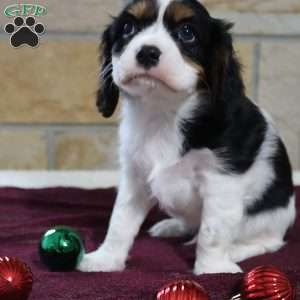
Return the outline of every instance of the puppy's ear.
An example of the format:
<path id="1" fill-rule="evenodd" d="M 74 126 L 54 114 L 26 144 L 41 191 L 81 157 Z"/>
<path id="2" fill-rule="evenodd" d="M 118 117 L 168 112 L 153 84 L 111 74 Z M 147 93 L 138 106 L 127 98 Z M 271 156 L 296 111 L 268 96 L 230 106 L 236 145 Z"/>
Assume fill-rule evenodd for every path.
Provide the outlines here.
<path id="1" fill-rule="evenodd" d="M 212 35 L 213 39 L 212 46 L 213 48 L 211 52 L 210 63 L 208 70 L 207 79 L 210 90 L 211 98 L 214 103 L 223 96 L 226 76 L 230 75 L 228 73 L 228 68 L 230 63 L 232 63 L 233 51 L 232 38 L 229 30 L 233 27 L 233 23 L 228 23 L 222 20 L 217 19 L 213 19 L 213 30 Z"/>
<path id="2" fill-rule="evenodd" d="M 97 94 L 97 105 L 99 112 L 101 112 L 104 117 L 107 118 L 111 117 L 115 110 L 117 106 L 119 97 L 119 90 L 113 81 L 112 74 L 112 49 L 113 43 L 111 35 L 112 26 L 110 26 L 103 32 L 102 40 L 100 46 L 100 60 L 102 65 L 101 68 L 100 81 L 99 88 Z"/>

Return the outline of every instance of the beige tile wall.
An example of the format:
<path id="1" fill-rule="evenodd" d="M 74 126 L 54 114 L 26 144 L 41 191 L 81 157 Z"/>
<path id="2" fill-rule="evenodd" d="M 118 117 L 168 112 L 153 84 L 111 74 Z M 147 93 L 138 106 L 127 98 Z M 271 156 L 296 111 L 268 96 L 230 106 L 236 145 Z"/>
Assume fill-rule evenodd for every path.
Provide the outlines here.
<path id="1" fill-rule="evenodd" d="M 47 27 L 47 33 L 43 36 L 41 44 L 36 50 L 25 47 L 16 50 L 9 47 L 8 36 L 3 32 L 0 36 L 0 80 L 1 84 L 0 103 L 0 169 L 114 169 L 118 168 L 117 157 L 117 116 L 110 120 L 104 120 L 98 113 L 95 106 L 95 94 L 97 86 L 98 62 L 98 55 L 97 51 L 99 36 L 110 16 L 116 14 L 121 4 L 121 0 L 90 0 L 86 1 L 74 0 L 38 1 L 48 6 L 48 16 L 39 18 Z M 287 145 L 294 167 L 300 168 L 300 40 L 300 7 L 299 0 L 270 0 L 266 1 L 248 0 L 203 0 L 211 10 L 213 15 L 228 18 L 235 21 L 235 45 L 244 67 L 244 77 L 249 95 L 273 115 Z M 10 20 L 0 13 L 1 28 Z M 5 0 L 0 2 L 0 10 L 12 2 Z"/>

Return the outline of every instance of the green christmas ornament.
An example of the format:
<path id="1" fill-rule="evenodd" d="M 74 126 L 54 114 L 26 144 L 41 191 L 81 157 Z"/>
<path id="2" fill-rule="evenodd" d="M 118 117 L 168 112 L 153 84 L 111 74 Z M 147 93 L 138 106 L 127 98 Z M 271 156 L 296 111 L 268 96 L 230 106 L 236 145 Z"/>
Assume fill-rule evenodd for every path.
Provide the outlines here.
<path id="1" fill-rule="evenodd" d="M 43 263 L 52 271 L 70 271 L 75 269 L 75 268 L 82 258 L 84 252 L 84 248 L 82 240 L 79 235 L 77 231 L 69 227 L 63 226 L 58 226 L 48 230 L 42 237 L 39 247 L 39 251 L 40 257 Z"/>

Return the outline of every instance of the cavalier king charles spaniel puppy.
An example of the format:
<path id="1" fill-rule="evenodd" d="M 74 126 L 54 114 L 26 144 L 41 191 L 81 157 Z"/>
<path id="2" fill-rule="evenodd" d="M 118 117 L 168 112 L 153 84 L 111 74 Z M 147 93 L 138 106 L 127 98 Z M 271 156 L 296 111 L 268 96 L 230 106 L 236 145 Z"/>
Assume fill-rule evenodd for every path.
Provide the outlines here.
<path id="1" fill-rule="evenodd" d="M 101 246 L 94 252 L 85 255 L 77 268 L 82 271 L 93 272 L 123 271 L 131 247 L 147 214 L 157 203 L 170 217 L 153 226 L 149 232 L 154 237 L 176 237 L 195 234 L 196 249 L 194 274 L 213 273 L 234 273 L 242 271 L 238 263 L 251 257 L 278 250 L 285 244 L 284 235 L 295 219 L 295 203 L 291 167 L 285 147 L 269 115 L 247 98 L 241 74 L 241 67 L 235 52 L 230 31 L 232 24 L 213 18 L 198 0 L 131 0 L 120 14 L 104 32 L 101 45 L 101 56 L 102 70 L 97 105 L 104 117 L 110 117 L 115 111 L 119 97 L 123 100 L 119 133 L 121 174 L 117 197 L 106 237 Z"/>

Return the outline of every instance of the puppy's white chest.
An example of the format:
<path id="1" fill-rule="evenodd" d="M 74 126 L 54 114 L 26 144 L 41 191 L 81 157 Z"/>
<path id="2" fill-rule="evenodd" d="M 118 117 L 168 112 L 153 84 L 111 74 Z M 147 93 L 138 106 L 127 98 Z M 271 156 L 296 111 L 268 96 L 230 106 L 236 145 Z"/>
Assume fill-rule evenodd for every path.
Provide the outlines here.
<path id="1" fill-rule="evenodd" d="M 181 215 L 194 222 L 199 221 L 199 208 L 200 202 L 193 187 L 193 174 L 189 164 L 185 164 L 180 153 L 182 145 L 182 136 L 179 127 L 176 123 L 174 115 L 170 119 L 162 116 L 156 118 L 144 111 L 137 110 L 137 106 L 133 107 L 129 106 L 126 111 L 126 118 L 122 121 L 120 134 L 122 149 L 122 153 L 126 153 L 125 157 L 125 164 L 129 161 L 134 161 L 134 165 L 138 172 L 149 186 L 152 195 L 158 200 L 160 205 L 165 211 L 171 215 Z"/>
<path id="2" fill-rule="evenodd" d="M 139 168 L 143 171 L 144 175 L 148 178 L 153 171 L 156 170 L 168 167 L 176 163 L 180 157 L 180 148 L 182 144 L 181 135 L 175 124 L 174 117 L 170 118 L 169 120 L 167 116 L 161 116 L 157 117 L 149 112 L 133 111 L 136 108 L 129 107 L 126 112 L 127 118 L 123 120 L 120 131 L 121 143 L 123 148 L 129 157 L 129 159 L 134 159 Z"/>
<path id="3" fill-rule="evenodd" d="M 173 132 L 169 130 L 164 129 L 158 131 L 152 135 L 150 134 L 148 138 L 146 137 L 143 149 L 141 153 L 143 155 L 143 159 L 146 167 L 148 171 L 152 172 L 159 169 L 165 168 L 174 164 L 179 158 L 179 145 L 178 136 Z"/>

